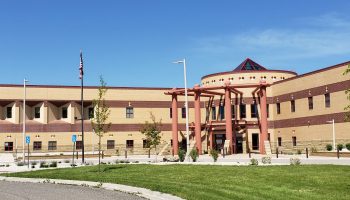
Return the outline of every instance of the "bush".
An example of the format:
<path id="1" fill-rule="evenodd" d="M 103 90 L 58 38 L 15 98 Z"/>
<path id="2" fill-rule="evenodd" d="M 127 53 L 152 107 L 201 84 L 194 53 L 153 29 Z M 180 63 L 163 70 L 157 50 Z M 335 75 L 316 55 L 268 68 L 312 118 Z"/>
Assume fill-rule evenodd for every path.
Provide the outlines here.
<path id="1" fill-rule="evenodd" d="M 194 163 L 195 162 L 196 162 L 199 155 L 198 156 L 198 152 L 196 148 L 192 149 L 189 155 Z"/>
<path id="2" fill-rule="evenodd" d="M 36 161 L 32 161 L 31 164 L 33 166 L 37 165 L 37 162 Z"/>
<path id="3" fill-rule="evenodd" d="M 17 166 L 24 166 L 26 164 L 23 162 L 19 162 L 18 161 Z"/>
<path id="4" fill-rule="evenodd" d="M 348 144 L 345 144 L 346 149 L 350 151 L 350 143 L 346 143 Z"/>
<path id="5" fill-rule="evenodd" d="M 48 168 L 50 166 L 45 162 L 40 162 L 40 168 Z"/>
<path id="6" fill-rule="evenodd" d="M 121 162 L 119 160 L 115 160 L 115 164 L 119 164 Z"/>
<path id="7" fill-rule="evenodd" d="M 50 167 L 57 167 L 57 161 L 53 161 L 49 166 Z"/>
<path id="8" fill-rule="evenodd" d="M 303 152 L 299 149 L 297 151 L 298 156 L 299 155 Z"/>
<path id="9" fill-rule="evenodd" d="M 185 160 L 186 152 L 185 150 L 181 149 L 180 148 L 178 154 L 180 162 L 183 162 Z"/>
<path id="10" fill-rule="evenodd" d="M 299 158 L 290 158 L 290 165 L 292 165 L 296 166 L 301 164 L 301 162 Z"/>
<path id="11" fill-rule="evenodd" d="M 344 145 L 342 144 L 338 144 L 337 146 L 337 150 L 341 151 L 344 147 Z"/>
<path id="12" fill-rule="evenodd" d="M 259 162 L 258 161 L 257 159 L 253 158 L 251 158 L 250 161 L 250 165 L 257 166 Z"/>
<path id="13" fill-rule="evenodd" d="M 217 161 L 219 154 L 219 152 L 217 150 L 213 149 L 211 151 L 210 149 L 210 154 L 212 157 L 215 163 Z"/>
<path id="14" fill-rule="evenodd" d="M 271 164 L 271 157 L 262 157 L 262 163 L 265 164 Z"/>
<path id="15" fill-rule="evenodd" d="M 70 163 L 70 160 L 64 160 L 64 163 Z"/>
<path id="16" fill-rule="evenodd" d="M 334 148 L 333 147 L 331 144 L 327 144 L 326 146 L 326 150 L 329 151 L 330 151 Z"/>

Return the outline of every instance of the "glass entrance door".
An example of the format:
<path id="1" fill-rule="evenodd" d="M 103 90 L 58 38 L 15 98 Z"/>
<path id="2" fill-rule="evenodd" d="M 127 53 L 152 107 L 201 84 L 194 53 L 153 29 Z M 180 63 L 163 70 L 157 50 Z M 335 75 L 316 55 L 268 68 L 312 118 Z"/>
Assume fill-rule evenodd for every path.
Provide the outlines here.
<path id="1" fill-rule="evenodd" d="M 226 137 L 226 135 L 224 134 L 214 134 L 215 140 L 214 149 L 218 151 L 219 151 L 223 148 Z"/>

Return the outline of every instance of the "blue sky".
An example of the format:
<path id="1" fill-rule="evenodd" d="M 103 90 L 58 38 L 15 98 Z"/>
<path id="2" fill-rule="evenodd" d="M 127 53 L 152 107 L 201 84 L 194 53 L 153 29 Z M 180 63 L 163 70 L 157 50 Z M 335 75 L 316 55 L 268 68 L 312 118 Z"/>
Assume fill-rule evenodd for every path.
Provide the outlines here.
<path id="1" fill-rule="evenodd" d="M 0 61 L 1 75 L 0 84 L 22 84 L 24 76 L 33 84 L 78 85 L 79 50 L 83 49 L 86 85 L 99 85 L 98 77 L 102 74 L 109 86 L 176 87 L 183 87 L 183 70 L 181 65 L 172 64 L 173 61 L 183 58 L 187 58 L 188 76 L 188 85 L 193 86 L 204 75 L 212 73 L 232 70 L 248 56 L 267 68 L 290 70 L 303 73 L 350 60 L 350 16 L 348 11 L 350 1 L 302 0 L 285 1 L 275 0 L 238 1 L 224 0 L 179 0 L 175 1 L 157 0 L 134 0 L 94 1 L 62 0 L 58 1 L 36 0 L 28 1 L 0 0 Z"/>

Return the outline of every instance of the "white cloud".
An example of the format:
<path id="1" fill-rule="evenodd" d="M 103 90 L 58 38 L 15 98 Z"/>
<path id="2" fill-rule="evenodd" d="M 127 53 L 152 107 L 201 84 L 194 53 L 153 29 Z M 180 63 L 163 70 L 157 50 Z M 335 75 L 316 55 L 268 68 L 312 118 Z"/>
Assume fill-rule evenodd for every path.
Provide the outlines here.
<path id="1" fill-rule="evenodd" d="M 261 30 L 249 30 L 236 34 L 198 39 L 195 51 L 207 54 L 226 54 L 230 55 L 234 54 L 251 55 L 255 55 L 267 57 L 273 57 L 274 60 L 286 60 L 293 59 L 314 58 L 328 56 L 350 54 L 350 22 L 334 14 L 329 14 L 314 18 L 306 18 L 298 21 L 303 28 L 297 29 L 284 29 L 276 28 Z"/>

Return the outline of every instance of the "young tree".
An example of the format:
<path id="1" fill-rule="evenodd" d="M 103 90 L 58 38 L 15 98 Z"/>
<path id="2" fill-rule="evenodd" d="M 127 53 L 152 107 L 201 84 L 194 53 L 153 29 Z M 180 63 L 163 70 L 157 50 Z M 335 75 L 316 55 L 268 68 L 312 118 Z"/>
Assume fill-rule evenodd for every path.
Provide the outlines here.
<path id="1" fill-rule="evenodd" d="M 147 121 L 145 121 L 145 123 L 140 131 L 140 132 L 146 136 L 147 148 L 148 146 L 150 152 L 153 147 L 155 150 L 156 162 L 157 160 L 157 145 L 159 145 L 161 141 L 161 137 L 160 132 L 161 134 L 161 125 L 162 127 L 161 119 L 158 123 L 155 118 L 155 117 L 152 112 L 150 114 L 151 122 Z"/>
<path id="2" fill-rule="evenodd" d="M 94 108 L 94 112 L 95 112 L 94 118 L 91 119 L 91 125 L 93 130 L 98 137 L 99 139 L 98 143 L 99 161 L 99 170 L 100 172 L 101 154 L 101 139 L 106 132 L 108 132 L 109 129 L 111 125 L 111 123 L 107 123 L 110 113 L 109 107 L 106 104 L 105 97 L 107 90 L 106 86 L 106 82 L 104 81 L 102 76 L 100 76 L 100 86 L 98 89 L 98 98 L 93 100 L 92 104 Z"/>
<path id="3" fill-rule="evenodd" d="M 350 104 L 348 105 L 343 109 L 346 111 L 347 111 L 345 119 L 346 121 L 350 121 Z M 350 102 L 350 88 L 348 88 L 345 92 L 346 96 L 347 94 L 347 98 Z M 349 64 L 346 70 L 343 74 L 344 75 L 346 75 L 350 73 L 350 64 Z"/>

